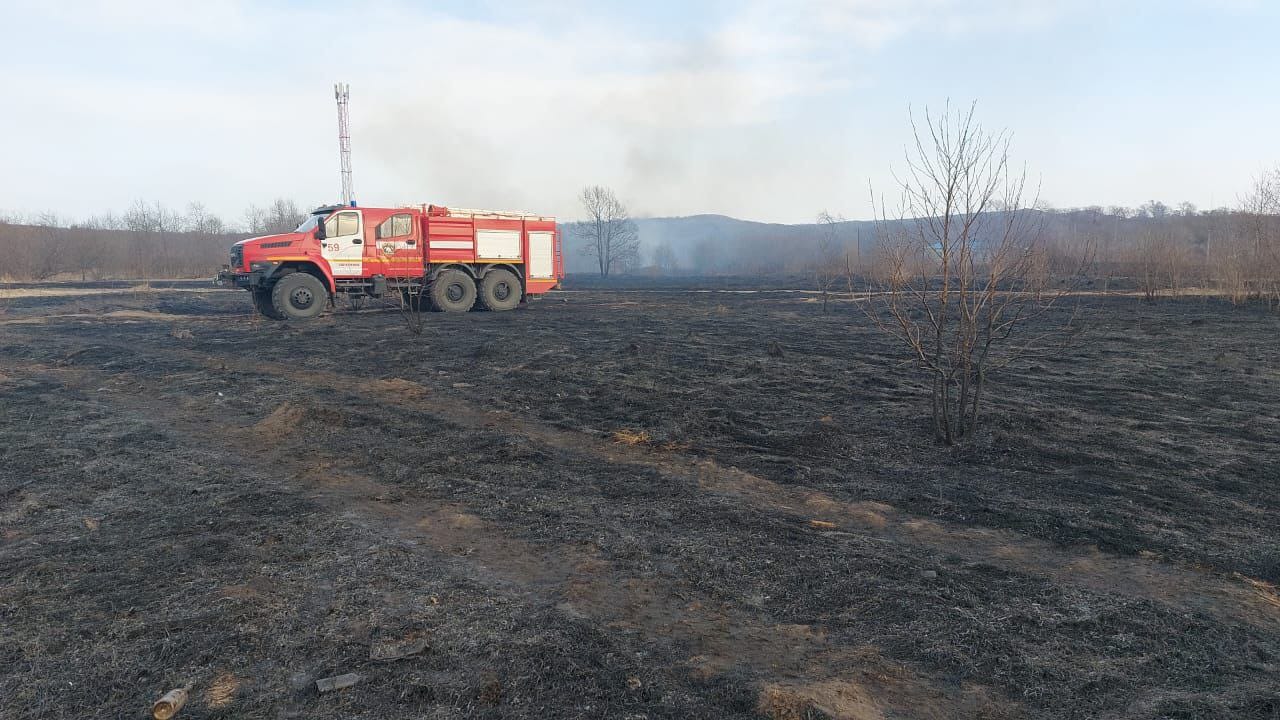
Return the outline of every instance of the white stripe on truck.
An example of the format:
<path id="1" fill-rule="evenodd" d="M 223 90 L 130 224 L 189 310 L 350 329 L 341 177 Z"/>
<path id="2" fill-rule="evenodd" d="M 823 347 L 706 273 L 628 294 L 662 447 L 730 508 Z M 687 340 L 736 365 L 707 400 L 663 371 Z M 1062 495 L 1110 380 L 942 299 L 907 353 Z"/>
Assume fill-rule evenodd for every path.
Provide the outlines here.
<path id="1" fill-rule="evenodd" d="M 429 243 L 430 249 L 470 249 L 474 246 L 472 241 L 440 241 L 434 240 Z"/>

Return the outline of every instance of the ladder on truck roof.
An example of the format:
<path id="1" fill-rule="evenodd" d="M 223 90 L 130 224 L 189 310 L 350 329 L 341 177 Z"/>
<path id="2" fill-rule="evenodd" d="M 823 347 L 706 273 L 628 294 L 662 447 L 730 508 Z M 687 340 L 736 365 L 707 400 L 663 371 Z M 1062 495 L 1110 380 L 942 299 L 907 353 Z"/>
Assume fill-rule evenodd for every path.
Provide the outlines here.
<path id="1" fill-rule="evenodd" d="M 466 208 L 448 207 L 429 204 L 411 206 L 429 215 L 443 215 L 449 217 L 472 217 L 502 219 L 517 219 L 547 221 L 555 222 L 554 216 L 545 216 L 533 213 L 518 211 L 489 210 Z"/>

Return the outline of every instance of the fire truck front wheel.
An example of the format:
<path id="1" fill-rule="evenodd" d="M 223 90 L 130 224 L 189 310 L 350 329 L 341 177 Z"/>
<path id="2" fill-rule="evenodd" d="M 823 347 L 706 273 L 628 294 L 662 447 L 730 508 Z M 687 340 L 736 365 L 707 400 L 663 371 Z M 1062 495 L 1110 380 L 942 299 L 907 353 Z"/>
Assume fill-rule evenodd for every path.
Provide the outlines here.
<path id="1" fill-rule="evenodd" d="M 272 306 L 285 319 L 307 319 L 317 316 L 323 311 L 328 295 L 324 285 L 317 277 L 305 272 L 294 272 L 285 276 L 276 282 L 272 290 Z"/>
<path id="2" fill-rule="evenodd" d="M 431 283 L 429 293 L 432 305 L 434 309 L 445 312 L 467 312 L 475 303 L 477 292 L 475 284 L 471 277 L 460 270 L 449 269 L 441 271 Z"/>
<path id="3" fill-rule="evenodd" d="M 271 296 L 272 293 L 270 288 L 259 287 L 252 290 L 253 305 L 260 314 L 272 320 L 281 320 L 285 318 L 275 309 Z"/>

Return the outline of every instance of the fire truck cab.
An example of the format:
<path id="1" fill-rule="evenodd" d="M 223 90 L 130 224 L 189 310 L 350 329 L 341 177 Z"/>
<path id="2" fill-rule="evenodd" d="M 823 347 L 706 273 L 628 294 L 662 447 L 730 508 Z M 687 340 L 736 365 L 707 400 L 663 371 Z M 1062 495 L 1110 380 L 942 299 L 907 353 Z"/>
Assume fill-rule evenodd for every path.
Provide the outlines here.
<path id="1" fill-rule="evenodd" d="M 392 294 L 415 307 L 445 312 L 465 312 L 475 308 L 497 311 L 513 310 L 523 302 L 559 287 L 563 274 L 563 254 L 555 218 L 525 213 L 454 208 L 432 205 L 386 208 L 352 206 L 317 207 L 293 232 L 252 238 L 236 243 L 216 282 L 250 290 L 257 311 L 272 319 L 306 319 L 320 314 L 338 295 L 381 297 Z"/>

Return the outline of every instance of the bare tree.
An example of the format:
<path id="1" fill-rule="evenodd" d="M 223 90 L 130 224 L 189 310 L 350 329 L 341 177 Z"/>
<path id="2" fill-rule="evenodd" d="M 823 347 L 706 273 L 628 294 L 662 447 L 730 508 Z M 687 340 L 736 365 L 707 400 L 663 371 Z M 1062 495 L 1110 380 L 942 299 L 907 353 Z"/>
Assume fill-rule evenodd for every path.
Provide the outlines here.
<path id="1" fill-rule="evenodd" d="M 580 199 L 588 218 L 576 226 L 577 234 L 584 242 L 582 254 L 596 259 L 601 277 L 608 277 L 613 270 L 625 270 L 639 261 L 639 238 L 637 226 L 630 218 L 626 207 L 616 196 L 612 190 L 601 186 L 589 186 L 582 191 Z"/>
<path id="2" fill-rule="evenodd" d="M 813 265 L 814 281 L 821 298 L 823 315 L 827 313 L 830 293 L 835 289 L 837 283 L 849 268 L 847 261 L 845 269 L 841 267 L 841 258 L 843 246 L 839 225 L 844 219 L 823 211 L 817 216 L 820 229 Z"/>
<path id="3" fill-rule="evenodd" d="M 1219 291 L 1225 295 L 1236 306 L 1245 305 L 1249 300 L 1253 273 L 1254 245 L 1249 239 L 1249 221 L 1242 216 L 1237 215 L 1229 218 L 1224 218 L 1214 244 L 1214 249 L 1210 263 L 1210 273 Z"/>
<path id="4" fill-rule="evenodd" d="M 38 215 L 35 224 L 41 229 L 39 242 L 32 248 L 30 274 L 34 280 L 47 280 L 67 269 L 72 254 L 65 224 L 52 211 Z"/>
<path id="5" fill-rule="evenodd" d="M 933 429 L 939 440 L 952 445 L 970 438 L 978 426 L 990 374 L 1020 358 L 1052 351 L 1054 339 L 1070 326 L 1042 322 L 1066 290 L 1048 294 L 1027 292 L 1028 279 L 1040 239 L 1040 217 L 1024 205 L 1025 171 L 1010 170 L 1008 133 L 986 131 L 974 120 L 974 107 L 956 112 L 949 107 L 936 119 L 926 110 L 923 128 L 912 121 L 914 144 L 907 152 L 905 173 L 897 179 L 902 196 L 899 214 L 891 221 L 881 198 L 877 212 L 878 230 L 884 260 L 879 293 L 865 306 L 875 325 L 903 343 L 917 367 L 930 379 Z"/>
<path id="6" fill-rule="evenodd" d="M 1155 219 L 1160 219 L 1168 216 L 1171 212 L 1170 208 L 1163 202 L 1156 200 L 1150 200 L 1138 208 L 1138 212 L 1139 216 Z"/>
<path id="7" fill-rule="evenodd" d="M 192 201 L 188 204 L 183 221 L 183 230 L 203 239 L 225 234 L 227 229 L 223 221 L 218 217 L 208 212 L 202 203 Z"/>
<path id="8" fill-rule="evenodd" d="M 247 232 L 257 235 L 275 234 L 290 232 L 295 228 L 305 219 L 307 214 L 301 210 L 293 200 L 278 198 L 265 207 L 250 205 L 246 210 L 244 216 L 245 228 Z"/>
<path id="9" fill-rule="evenodd" d="M 124 216 L 123 223 L 132 235 L 130 244 L 134 262 L 135 277 L 142 277 L 148 274 L 163 277 L 170 277 L 176 273 L 171 246 L 174 234 L 180 230 L 181 218 L 158 202 L 152 203 L 137 199 Z"/>
<path id="10" fill-rule="evenodd" d="M 101 276 L 103 266 L 108 262 L 110 242 L 103 231 L 118 229 L 118 222 L 111 213 L 92 217 L 71 226 L 71 230 L 76 232 L 79 240 L 67 261 L 67 270 L 78 273 L 82 282 L 92 277 L 96 279 Z M 116 227 L 108 227 L 108 223 L 114 223 Z"/>
<path id="11" fill-rule="evenodd" d="M 1174 263 L 1175 251 L 1172 238 L 1165 228 L 1151 227 L 1144 230 L 1133 247 L 1131 264 L 1135 271 L 1138 287 L 1147 303 L 1157 299 L 1161 290 L 1170 286 L 1169 269 Z"/>
<path id="12" fill-rule="evenodd" d="M 1249 254 L 1249 276 L 1246 281 L 1249 296 L 1273 304 L 1280 304 L 1280 168 L 1254 178 L 1248 191 L 1240 199 L 1243 233 L 1247 248 L 1242 250 Z"/>

